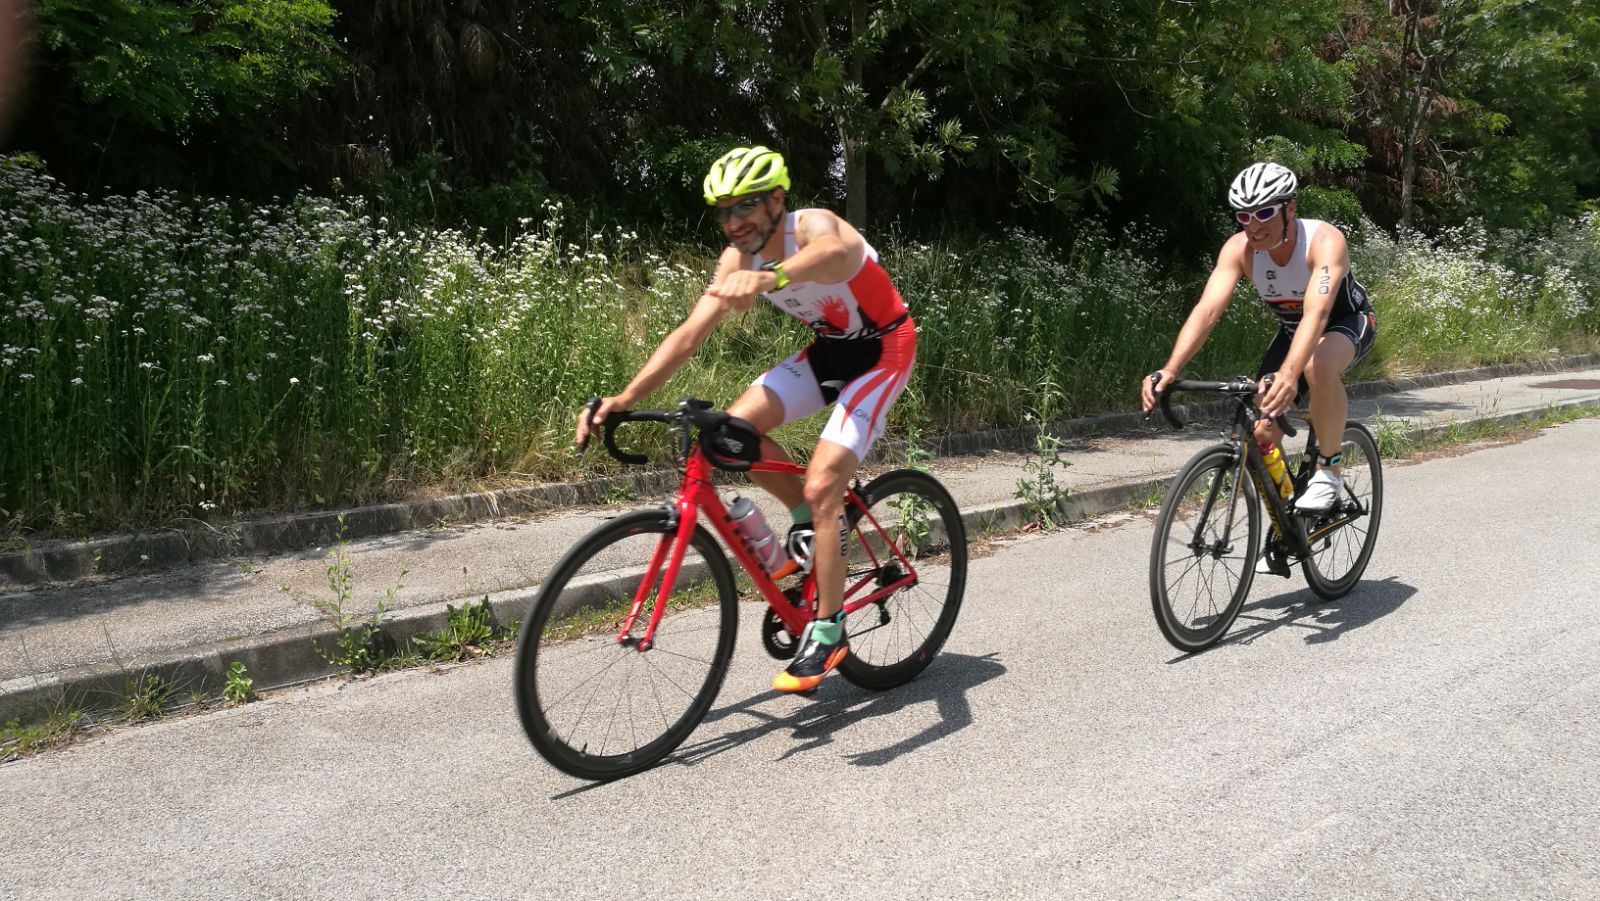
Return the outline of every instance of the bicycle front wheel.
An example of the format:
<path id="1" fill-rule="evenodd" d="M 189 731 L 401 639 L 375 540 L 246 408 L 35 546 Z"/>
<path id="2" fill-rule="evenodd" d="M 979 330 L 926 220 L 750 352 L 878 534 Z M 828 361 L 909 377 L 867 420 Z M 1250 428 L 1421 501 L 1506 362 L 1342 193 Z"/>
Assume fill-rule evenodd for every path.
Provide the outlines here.
<path id="1" fill-rule="evenodd" d="M 838 669 L 846 679 L 866 689 L 883 690 L 909 682 L 933 660 L 953 628 L 964 594 L 968 558 L 966 536 L 959 509 L 946 489 L 930 474 L 904 468 L 880 475 L 858 492 L 865 506 L 846 505 L 851 528 L 847 543 L 846 603 L 903 581 L 906 585 L 848 615 L 846 625 L 850 651 Z M 906 563 L 915 570 L 915 579 L 907 580 Z"/>
<path id="2" fill-rule="evenodd" d="M 1311 554 L 1303 560 L 1303 571 L 1313 592 L 1326 601 L 1342 597 L 1353 589 L 1365 571 L 1374 547 L 1381 519 L 1383 500 L 1383 482 L 1381 464 L 1375 440 L 1365 426 L 1356 422 L 1348 422 L 1341 441 L 1343 492 L 1333 506 L 1307 527 Z"/>
<path id="3" fill-rule="evenodd" d="M 515 692 L 520 720 L 534 747 L 555 767 L 580 779 L 609 780 L 638 773 L 665 758 L 692 732 L 711 706 L 727 672 L 736 632 L 737 592 L 729 563 L 712 535 L 697 525 L 672 588 L 663 598 L 664 560 L 649 586 L 637 621 L 625 636 L 620 628 L 661 547 L 670 547 L 675 531 L 661 510 L 625 514 L 598 527 L 569 551 L 545 580 L 521 628 L 515 670 Z M 639 646 L 656 604 L 668 604 L 649 648 Z"/>
<path id="4" fill-rule="evenodd" d="M 1218 445 L 1195 456 L 1170 484 L 1155 526 L 1149 575 L 1153 609 L 1161 632 L 1177 650 L 1192 653 L 1210 646 L 1224 635 L 1238 614 L 1253 581 L 1255 556 L 1259 545 L 1261 512 L 1254 483 L 1230 445 Z"/>

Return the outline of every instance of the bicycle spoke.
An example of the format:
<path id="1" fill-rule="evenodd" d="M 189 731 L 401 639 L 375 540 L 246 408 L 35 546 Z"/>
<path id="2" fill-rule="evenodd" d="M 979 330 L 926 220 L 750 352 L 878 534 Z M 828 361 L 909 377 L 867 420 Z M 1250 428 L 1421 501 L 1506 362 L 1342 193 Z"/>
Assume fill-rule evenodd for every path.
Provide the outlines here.
<path id="1" fill-rule="evenodd" d="M 1376 538 L 1376 531 L 1381 518 L 1382 496 L 1381 464 L 1377 456 L 1376 447 L 1369 434 L 1359 426 L 1353 424 L 1346 428 L 1341 447 L 1346 462 L 1342 472 L 1344 490 L 1340 502 L 1349 509 L 1338 516 L 1346 520 L 1319 539 L 1305 565 L 1308 581 L 1315 594 L 1326 599 L 1338 598 L 1352 589 L 1364 571 Z"/>
<path id="2" fill-rule="evenodd" d="M 851 652 L 840 666 L 845 677 L 872 688 L 886 688 L 912 678 L 926 664 L 950 630 L 964 589 L 966 556 L 964 531 L 957 508 L 940 485 L 924 473 L 903 470 L 880 476 L 859 493 L 871 503 L 867 511 L 852 507 L 855 526 L 849 535 L 850 585 L 865 580 L 855 596 L 868 597 L 914 574 L 914 580 L 850 612 L 845 626 Z"/>
<path id="3" fill-rule="evenodd" d="M 588 778 L 612 778 L 649 766 L 681 742 L 709 708 L 731 655 L 737 606 L 736 587 L 722 551 L 702 528 L 696 530 L 690 544 L 676 549 L 684 558 L 672 586 L 655 586 L 638 619 L 643 623 L 654 611 L 662 614 L 648 650 L 640 650 L 637 638 L 619 642 L 619 625 L 633 599 L 638 580 L 665 535 L 673 534 L 660 512 L 644 511 L 607 521 L 557 564 L 531 610 L 519 643 L 517 689 L 519 714 L 534 746 L 561 770 Z"/>
<path id="4" fill-rule="evenodd" d="M 1152 543 L 1151 578 L 1152 603 L 1163 634 L 1180 650 L 1193 651 L 1205 647 L 1221 636 L 1236 615 L 1254 573 L 1248 568 L 1257 542 L 1261 513 L 1252 482 L 1242 477 L 1241 464 L 1231 447 L 1219 447 L 1195 457 L 1174 480 L 1159 515 Z"/>

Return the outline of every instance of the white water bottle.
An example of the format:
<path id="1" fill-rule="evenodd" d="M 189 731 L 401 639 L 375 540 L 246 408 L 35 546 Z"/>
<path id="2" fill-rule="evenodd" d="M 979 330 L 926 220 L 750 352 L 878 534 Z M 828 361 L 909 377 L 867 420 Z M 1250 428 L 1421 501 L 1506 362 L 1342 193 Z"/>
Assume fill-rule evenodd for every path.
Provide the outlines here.
<path id="1" fill-rule="evenodd" d="M 729 518 L 734 530 L 741 538 L 747 549 L 766 572 L 771 573 L 779 569 L 787 560 L 787 555 L 759 509 L 749 499 L 736 495 L 728 511 Z"/>

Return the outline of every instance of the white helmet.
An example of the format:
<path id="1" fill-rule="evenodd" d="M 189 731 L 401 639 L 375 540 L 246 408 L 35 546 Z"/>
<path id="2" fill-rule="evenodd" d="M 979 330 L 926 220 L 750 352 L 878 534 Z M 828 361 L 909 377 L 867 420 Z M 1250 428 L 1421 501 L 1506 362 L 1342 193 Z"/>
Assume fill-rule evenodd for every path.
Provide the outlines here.
<path id="1" fill-rule="evenodd" d="M 1233 181 L 1228 192 L 1228 202 L 1233 209 L 1248 210 L 1258 208 L 1282 200 L 1293 198 L 1298 188 L 1297 178 L 1289 169 L 1276 163 L 1256 162 L 1239 173 Z"/>

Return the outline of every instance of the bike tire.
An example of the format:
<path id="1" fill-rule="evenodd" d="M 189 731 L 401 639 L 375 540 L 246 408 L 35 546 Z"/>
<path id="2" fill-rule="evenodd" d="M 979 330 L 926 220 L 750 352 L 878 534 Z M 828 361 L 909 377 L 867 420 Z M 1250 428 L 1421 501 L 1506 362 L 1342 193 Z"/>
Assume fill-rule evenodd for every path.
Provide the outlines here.
<path id="1" fill-rule="evenodd" d="M 1232 626 L 1253 583 L 1255 560 L 1260 543 L 1262 513 L 1255 485 L 1232 446 L 1224 444 L 1205 449 L 1192 458 L 1170 483 L 1155 525 L 1149 571 L 1152 606 L 1158 626 L 1166 640 L 1181 652 L 1194 653 L 1215 644 Z M 1238 579 L 1219 609 L 1210 580 L 1221 574 Z M 1227 504 L 1232 503 L 1236 513 L 1228 535 L 1206 531 L 1226 521 Z M 1190 575 L 1197 590 L 1192 601 L 1173 595 Z M 1222 478 L 1211 510 L 1206 511 L 1206 500 L 1218 475 Z M 1196 545 L 1206 544 L 1201 538 L 1212 539 L 1217 547 L 1208 553 Z M 1243 514 L 1246 534 L 1240 539 L 1233 537 Z M 1175 577 L 1169 572 L 1175 567 L 1183 567 Z M 1217 548 L 1238 553 L 1215 554 Z M 1173 545 L 1174 536 L 1183 539 Z"/>
<path id="2" fill-rule="evenodd" d="M 884 531 L 873 528 L 860 507 L 847 504 L 850 530 L 847 552 L 847 586 L 869 575 L 881 584 L 893 581 L 890 562 L 874 570 L 868 550 L 885 561 L 892 541 L 909 558 L 916 559 L 917 582 L 847 616 L 846 631 L 851 650 L 839 664 L 839 672 L 852 683 L 871 690 L 886 690 L 910 682 L 933 661 L 954 627 L 964 596 L 968 562 L 966 531 L 957 504 L 941 483 L 921 470 L 901 469 L 879 475 L 857 493 Z"/>
<path id="3" fill-rule="evenodd" d="M 656 543 L 675 528 L 661 509 L 620 515 L 594 529 L 567 552 L 544 581 L 519 634 L 513 686 L 521 725 L 535 748 L 556 769 L 582 779 L 604 781 L 630 776 L 657 764 L 676 749 L 708 712 L 728 671 L 737 630 L 737 591 L 733 572 L 719 544 L 703 526 L 697 525 L 650 651 L 618 642 L 620 623 Z M 660 575 L 630 635 L 642 636 L 660 587 Z M 612 708 L 585 722 L 596 703 Z M 625 713 L 631 718 L 624 730 L 615 721 Z M 645 736 L 633 714 L 643 714 Z M 673 612 L 674 603 L 687 608 Z"/>
<path id="4" fill-rule="evenodd" d="M 1376 441 L 1364 424 L 1350 420 L 1346 425 L 1340 448 L 1345 455 L 1343 493 L 1331 515 L 1336 516 L 1358 505 L 1366 508 L 1365 515 L 1314 541 L 1312 553 L 1302 560 L 1302 568 L 1311 591 L 1324 600 L 1335 600 L 1348 594 L 1360 580 L 1370 560 L 1381 523 L 1383 500 L 1383 473 Z M 1318 522 L 1330 518 L 1325 514 Z"/>

